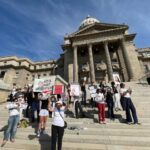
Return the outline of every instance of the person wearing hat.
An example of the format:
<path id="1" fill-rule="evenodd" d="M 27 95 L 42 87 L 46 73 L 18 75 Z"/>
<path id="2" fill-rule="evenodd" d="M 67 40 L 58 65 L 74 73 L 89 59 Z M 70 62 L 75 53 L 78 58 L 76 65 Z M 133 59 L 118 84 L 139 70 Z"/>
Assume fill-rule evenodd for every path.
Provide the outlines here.
<path id="1" fill-rule="evenodd" d="M 56 141 L 57 143 L 58 150 L 61 150 L 62 148 L 62 141 L 64 133 L 64 125 L 65 125 L 64 121 L 63 117 L 64 119 L 64 112 L 67 107 L 68 106 L 63 106 L 63 104 L 61 100 L 57 101 L 55 106 L 53 109 L 51 106 L 51 101 L 49 101 L 49 103 L 48 107 L 49 111 L 54 113 L 54 116 L 52 118 L 51 136 L 51 148 L 52 150 L 56 150 Z"/>

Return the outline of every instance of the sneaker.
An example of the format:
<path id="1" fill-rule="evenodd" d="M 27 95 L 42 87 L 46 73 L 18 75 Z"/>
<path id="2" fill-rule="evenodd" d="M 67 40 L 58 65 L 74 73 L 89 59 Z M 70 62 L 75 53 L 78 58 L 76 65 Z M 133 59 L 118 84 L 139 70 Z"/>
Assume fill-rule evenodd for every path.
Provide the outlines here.
<path id="1" fill-rule="evenodd" d="M 5 147 L 4 146 L 7 142 L 7 140 L 4 140 L 1 145 L 1 147 Z"/>
<path id="2" fill-rule="evenodd" d="M 39 130 L 38 129 L 37 136 L 37 137 L 41 137 L 40 136 L 41 131 Z"/>
<path id="3" fill-rule="evenodd" d="M 135 123 L 133 124 L 135 125 L 141 125 L 141 123 L 137 123 L 139 122 Z"/>
<path id="4" fill-rule="evenodd" d="M 133 123 L 131 122 L 126 123 L 129 125 L 130 125 Z"/>
<path id="5" fill-rule="evenodd" d="M 13 139 L 9 140 L 13 143 L 15 142 L 15 139 Z"/>
<path id="6" fill-rule="evenodd" d="M 43 129 L 42 134 L 47 134 L 45 130 L 44 131 Z"/>

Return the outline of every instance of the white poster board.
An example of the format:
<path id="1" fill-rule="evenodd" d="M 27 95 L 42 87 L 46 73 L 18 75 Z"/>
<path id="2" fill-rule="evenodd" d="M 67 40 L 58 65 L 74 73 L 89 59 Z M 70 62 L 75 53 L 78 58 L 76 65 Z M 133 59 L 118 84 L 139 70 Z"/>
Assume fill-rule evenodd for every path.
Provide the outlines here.
<path id="1" fill-rule="evenodd" d="M 89 87 L 89 91 L 90 95 L 92 98 L 96 97 L 96 93 L 97 87 L 96 85 L 92 85 L 90 86 Z"/>
<path id="2" fill-rule="evenodd" d="M 52 88 L 55 84 L 55 78 L 57 77 L 53 76 L 49 78 L 47 78 L 35 79 L 34 82 L 33 91 L 36 92 L 53 91 L 52 90 Z"/>
<path id="3" fill-rule="evenodd" d="M 115 84 L 120 84 L 121 82 L 120 77 L 118 73 L 113 73 L 113 77 Z"/>
<path id="4" fill-rule="evenodd" d="M 70 91 L 71 89 L 70 94 L 72 96 L 80 96 L 80 85 L 78 84 L 71 84 L 70 87 Z"/>

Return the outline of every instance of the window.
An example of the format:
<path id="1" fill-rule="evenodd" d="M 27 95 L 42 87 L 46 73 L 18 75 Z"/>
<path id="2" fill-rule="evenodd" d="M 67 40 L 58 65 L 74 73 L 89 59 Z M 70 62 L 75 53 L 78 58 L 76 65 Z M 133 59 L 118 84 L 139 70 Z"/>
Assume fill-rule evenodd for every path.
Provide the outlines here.
<path id="1" fill-rule="evenodd" d="M 145 63 L 144 68 L 145 73 L 147 73 L 149 71 L 148 64 L 147 66 Z"/>
<path id="2" fill-rule="evenodd" d="M 42 67 L 42 65 L 39 65 L 40 70 Z"/>
<path id="3" fill-rule="evenodd" d="M 6 71 L 1 71 L 0 74 L 0 78 L 4 78 Z"/>
<path id="4" fill-rule="evenodd" d="M 100 52 L 98 48 L 96 48 L 92 51 L 94 51 L 94 54 L 99 54 L 99 52 Z"/>
<path id="5" fill-rule="evenodd" d="M 80 55 L 82 57 L 86 56 L 86 54 L 85 50 L 81 50 Z"/>
<path id="6" fill-rule="evenodd" d="M 32 75 L 32 81 L 34 81 L 35 77 L 35 75 Z"/>
<path id="7" fill-rule="evenodd" d="M 148 52 L 147 54 L 147 58 L 148 56 L 150 59 L 150 52 Z"/>
<path id="8" fill-rule="evenodd" d="M 38 75 L 38 79 L 40 79 L 40 76 L 42 75 Z"/>
<path id="9" fill-rule="evenodd" d="M 16 72 L 16 75 L 19 75 L 19 72 Z"/>

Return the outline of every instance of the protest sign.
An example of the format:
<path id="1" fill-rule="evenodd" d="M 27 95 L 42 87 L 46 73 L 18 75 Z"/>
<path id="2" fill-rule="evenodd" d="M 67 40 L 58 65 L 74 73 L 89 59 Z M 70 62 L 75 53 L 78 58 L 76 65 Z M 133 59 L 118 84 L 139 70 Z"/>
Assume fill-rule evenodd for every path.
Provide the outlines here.
<path id="1" fill-rule="evenodd" d="M 70 91 L 71 89 L 70 94 L 72 96 L 80 96 L 80 85 L 78 84 L 71 84 L 70 87 Z"/>
<path id="2" fill-rule="evenodd" d="M 60 94 L 64 93 L 64 86 L 62 85 L 54 85 L 53 88 L 53 94 Z"/>
<path id="3" fill-rule="evenodd" d="M 55 77 L 50 77 L 52 78 L 47 78 L 35 79 L 34 82 L 33 91 L 36 92 L 46 92 L 44 91 L 48 92 L 52 92 L 52 88 L 55 83 Z"/>

